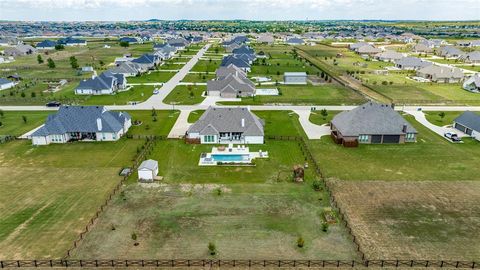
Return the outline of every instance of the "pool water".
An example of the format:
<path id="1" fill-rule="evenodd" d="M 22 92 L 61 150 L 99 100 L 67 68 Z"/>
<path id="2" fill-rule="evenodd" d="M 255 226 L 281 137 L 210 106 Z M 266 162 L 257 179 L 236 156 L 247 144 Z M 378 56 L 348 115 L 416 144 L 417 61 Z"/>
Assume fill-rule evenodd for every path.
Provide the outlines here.
<path id="1" fill-rule="evenodd" d="M 249 155 L 234 154 L 230 155 L 216 154 L 212 154 L 211 156 L 214 161 L 227 162 L 242 162 L 249 161 Z"/>

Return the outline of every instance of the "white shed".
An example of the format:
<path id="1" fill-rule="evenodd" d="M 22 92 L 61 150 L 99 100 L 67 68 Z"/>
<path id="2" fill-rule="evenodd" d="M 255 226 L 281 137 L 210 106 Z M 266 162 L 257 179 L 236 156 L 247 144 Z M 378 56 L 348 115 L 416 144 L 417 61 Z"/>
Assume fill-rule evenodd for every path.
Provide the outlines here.
<path id="1" fill-rule="evenodd" d="M 149 159 L 142 162 L 138 168 L 138 178 L 140 182 L 140 180 L 147 181 L 153 181 L 156 177 L 158 173 L 158 161 Z"/>

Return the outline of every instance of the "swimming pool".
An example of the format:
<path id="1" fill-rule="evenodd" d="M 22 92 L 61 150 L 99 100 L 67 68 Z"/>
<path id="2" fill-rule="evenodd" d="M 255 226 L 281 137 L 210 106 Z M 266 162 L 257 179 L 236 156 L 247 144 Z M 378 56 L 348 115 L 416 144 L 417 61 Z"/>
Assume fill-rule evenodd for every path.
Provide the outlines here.
<path id="1" fill-rule="evenodd" d="M 211 157 L 214 161 L 225 162 L 246 162 L 250 161 L 249 156 L 250 155 L 234 154 L 227 154 L 229 155 L 221 154 L 212 154 Z"/>

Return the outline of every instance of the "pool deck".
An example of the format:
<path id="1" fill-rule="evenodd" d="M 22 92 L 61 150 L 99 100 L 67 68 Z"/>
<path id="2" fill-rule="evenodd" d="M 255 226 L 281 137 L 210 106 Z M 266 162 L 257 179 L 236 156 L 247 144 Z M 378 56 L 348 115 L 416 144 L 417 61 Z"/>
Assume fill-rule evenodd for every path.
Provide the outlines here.
<path id="1" fill-rule="evenodd" d="M 268 152 L 261 151 L 255 152 L 250 152 L 249 147 L 244 145 L 238 145 L 235 147 L 231 143 L 228 147 L 222 146 L 216 147 L 212 147 L 212 151 L 209 153 L 202 153 L 199 162 L 198 166 L 219 166 L 218 162 L 229 165 L 236 166 L 240 166 L 251 165 L 253 159 L 258 158 L 268 158 Z M 214 159 L 213 155 L 236 156 L 244 156 L 238 160 L 227 160 L 223 161 Z"/>

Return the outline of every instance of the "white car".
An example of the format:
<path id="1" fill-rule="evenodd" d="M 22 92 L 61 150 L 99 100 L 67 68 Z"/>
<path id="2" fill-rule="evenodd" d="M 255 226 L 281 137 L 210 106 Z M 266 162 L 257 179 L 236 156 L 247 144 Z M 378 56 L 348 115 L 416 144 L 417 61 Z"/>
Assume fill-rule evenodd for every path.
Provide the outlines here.
<path id="1" fill-rule="evenodd" d="M 444 136 L 449 139 L 450 139 L 454 142 L 456 142 L 461 141 L 461 140 L 456 133 L 451 132 L 447 132 L 443 134 L 445 135 Z"/>
<path id="2" fill-rule="evenodd" d="M 153 94 L 155 95 L 159 94 L 159 89 L 154 89 Z"/>

